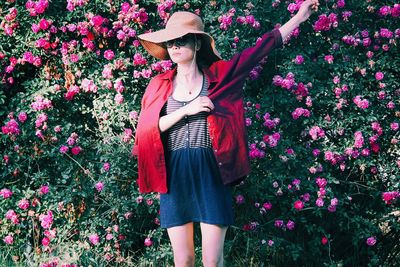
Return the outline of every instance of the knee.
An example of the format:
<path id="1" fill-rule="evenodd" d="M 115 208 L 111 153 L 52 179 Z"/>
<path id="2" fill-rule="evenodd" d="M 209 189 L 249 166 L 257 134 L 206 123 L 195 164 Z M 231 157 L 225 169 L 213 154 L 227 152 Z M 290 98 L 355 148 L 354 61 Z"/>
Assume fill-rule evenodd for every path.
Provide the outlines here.
<path id="1" fill-rule="evenodd" d="M 175 267 L 190 267 L 194 266 L 195 261 L 195 257 L 194 254 L 183 254 L 181 255 L 174 255 L 174 259 Z"/>
<path id="2" fill-rule="evenodd" d="M 223 259 L 222 257 L 218 258 L 207 258 L 203 257 L 202 262 L 204 267 L 222 267 L 223 265 Z"/>

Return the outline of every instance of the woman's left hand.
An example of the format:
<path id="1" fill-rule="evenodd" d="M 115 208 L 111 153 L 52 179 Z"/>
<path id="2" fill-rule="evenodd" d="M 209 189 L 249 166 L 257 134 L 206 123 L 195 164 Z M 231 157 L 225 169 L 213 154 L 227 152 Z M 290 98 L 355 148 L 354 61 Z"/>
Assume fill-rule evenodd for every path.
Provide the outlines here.
<path id="1" fill-rule="evenodd" d="M 318 10 L 319 2 L 318 0 L 307 0 L 302 3 L 298 12 L 296 15 L 299 18 L 300 22 L 304 22 L 305 21 L 310 17 L 312 13 L 317 11 Z"/>

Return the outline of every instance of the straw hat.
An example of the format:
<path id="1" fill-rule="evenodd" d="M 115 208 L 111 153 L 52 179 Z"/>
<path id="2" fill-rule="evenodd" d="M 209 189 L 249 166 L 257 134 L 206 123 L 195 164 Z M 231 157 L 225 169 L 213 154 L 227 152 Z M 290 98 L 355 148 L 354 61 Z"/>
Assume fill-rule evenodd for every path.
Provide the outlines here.
<path id="1" fill-rule="evenodd" d="M 208 33 L 204 32 L 204 24 L 201 18 L 193 13 L 184 11 L 180 11 L 172 14 L 167 23 L 165 29 L 153 32 L 142 34 L 137 37 L 145 49 L 153 56 L 162 60 L 169 59 L 169 55 L 167 49 L 164 44 L 164 42 L 178 38 L 190 33 L 196 34 L 196 35 L 201 37 L 202 43 L 200 50 L 197 52 L 198 56 L 208 64 L 210 64 L 221 59 L 219 52 L 215 49 L 215 41 Z"/>

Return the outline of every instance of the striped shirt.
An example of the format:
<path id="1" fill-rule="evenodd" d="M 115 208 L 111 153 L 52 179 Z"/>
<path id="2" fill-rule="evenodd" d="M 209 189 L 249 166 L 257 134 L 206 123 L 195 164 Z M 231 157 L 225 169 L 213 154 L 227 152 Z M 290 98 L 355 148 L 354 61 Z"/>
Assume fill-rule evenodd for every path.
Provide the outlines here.
<path id="1" fill-rule="evenodd" d="M 198 147 L 212 148 L 212 147 L 207 124 L 207 112 L 201 112 L 194 115 L 185 116 L 165 132 L 167 139 L 167 150 L 172 151 L 184 148 L 200 148 Z M 188 104 L 199 96 L 207 96 L 208 81 L 203 74 L 203 84 L 200 93 L 196 97 L 189 101 L 179 101 L 173 98 L 173 95 L 169 96 L 168 100 L 161 110 L 161 115 L 167 115 Z"/>

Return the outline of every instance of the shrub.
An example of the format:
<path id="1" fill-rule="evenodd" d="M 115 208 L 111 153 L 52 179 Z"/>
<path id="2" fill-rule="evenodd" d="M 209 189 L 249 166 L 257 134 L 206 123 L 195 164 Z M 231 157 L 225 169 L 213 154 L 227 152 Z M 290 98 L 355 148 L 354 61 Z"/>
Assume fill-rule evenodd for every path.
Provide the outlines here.
<path id="1" fill-rule="evenodd" d="M 136 39 L 136 35 L 151 29 L 160 29 L 171 13 L 176 10 L 200 12 L 224 59 L 255 43 L 260 34 L 288 20 L 298 8 L 297 1 L 254 1 L 245 3 L 241 1 L 116 1 L 84 0 L 51 1 L 45 0 L 25 1 L 8 0 L 1 4 L 0 51 L 1 72 L 0 111 L 2 131 L 0 146 L 2 158 L 0 188 L 0 262 L 44 266 L 64 265 L 172 265 L 172 254 L 166 232 L 159 228 L 158 194 L 138 194 L 136 160 L 130 154 L 143 91 L 151 77 L 173 67 L 170 61 L 157 62 L 147 54 Z M 243 183 L 234 188 L 236 223 L 228 232 L 225 253 L 229 266 L 255 265 L 260 266 L 288 264 L 292 266 L 393 265 L 399 261 L 399 181 L 400 151 L 398 147 L 399 131 L 400 61 L 398 53 L 400 5 L 389 1 L 327 1 L 321 1 L 320 10 L 296 31 L 288 44 L 273 53 L 252 71 L 245 87 L 249 148 L 253 171 Z M 198 230 L 195 244 L 200 245 Z"/>

